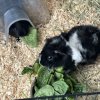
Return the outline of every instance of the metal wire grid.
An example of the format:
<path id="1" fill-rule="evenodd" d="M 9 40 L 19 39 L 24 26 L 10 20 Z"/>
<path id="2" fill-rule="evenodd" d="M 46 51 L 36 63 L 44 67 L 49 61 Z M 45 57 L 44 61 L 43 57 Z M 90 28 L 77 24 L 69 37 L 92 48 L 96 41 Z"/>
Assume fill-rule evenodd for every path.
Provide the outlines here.
<path id="1" fill-rule="evenodd" d="M 62 95 L 52 96 L 38 97 L 30 98 L 18 99 L 15 100 L 71 100 L 71 99 L 68 98 L 74 98 L 72 100 L 96 100 L 100 100 L 100 92 L 92 92 L 90 93 L 78 93 L 68 94 Z"/>

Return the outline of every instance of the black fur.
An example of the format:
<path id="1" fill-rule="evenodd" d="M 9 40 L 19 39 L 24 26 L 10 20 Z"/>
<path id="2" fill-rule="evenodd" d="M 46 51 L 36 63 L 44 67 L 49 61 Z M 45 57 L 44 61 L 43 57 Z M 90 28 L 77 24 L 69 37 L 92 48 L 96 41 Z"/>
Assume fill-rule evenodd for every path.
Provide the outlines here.
<path id="1" fill-rule="evenodd" d="M 42 57 L 41 58 L 41 64 L 42 64 L 50 68 L 52 67 L 61 66 L 65 64 L 65 59 L 69 60 L 69 57 L 71 60 L 71 55 L 70 57 L 71 53 L 71 49 L 67 46 L 66 45 L 65 40 L 64 42 L 60 36 L 57 36 L 55 37 L 47 40 L 46 46 L 45 44 L 44 48 L 41 53 Z M 57 39 L 58 41 L 59 42 L 55 44 L 54 42 L 52 45 L 52 41 L 54 40 Z M 56 53 L 54 52 L 58 51 L 62 53 L 63 54 Z M 51 60 L 50 57 L 53 57 Z"/>
<path id="2" fill-rule="evenodd" d="M 82 26 L 77 26 L 73 27 L 70 31 L 62 33 L 61 34 L 61 35 L 53 37 L 53 38 L 48 39 L 42 51 L 41 50 L 40 63 L 45 66 L 50 68 L 54 67 L 53 68 L 60 66 L 63 66 L 65 70 L 71 70 L 75 69 L 76 63 L 75 65 L 76 60 L 74 59 L 73 58 L 73 52 L 72 47 L 73 46 L 69 44 L 70 42 L 68 41 L 70 41 L 74 44 L 74 43 L 73 40 L 71 40 L 70 39 L 76 31 L 76 33 L 82 47 L 85 50 L 82 50 L 76 46 L 78 45 L 76 44 L 75 43 L 76 47 L 73 47 L 74 48 L 81 54 L 82 58 L 82 60 L 77 64 L 82 63 L 89 63 L 93 61 L 97 58 L 97 56 L 100 52 L 100 30 L 96 27 L 89 25 L 80 25 Z"/>
<path id="3" fill-rule="evenodd" d="M 90 60 L 90 62 L 91 62 L 95 60 L 98 54 L 99 52 L 100 54 L 100 29 L 97 28 L 97 27 L 89 25 L 84 25 L 80 26 L 76 26 L 71 29 L 66 35 L 66 33 L 62 33 L 62 34 L 67 41 L 69 41 L 69 39 L 74 32 L 77 31 L 78 37 L 80 40 L 81 44 L 83 48 L 87 49 L 87 50 L 86 54 L 85 52 L 81 52 L 81 53 L 83 57 L 87 62 L 88 64 Z M 95 42 L 94 44 L 94 40 L 93 36 L 96 35 L 98 39 L 98 41 L 96 41 L 99 43 L 97 43 Z"/>
<path id="4" fill-rule="evenodd" d="M 23 21 L 19 21 L 15 23 L 10 27 L 9 32 L 10 35 L 18 39 L 20 38 L 18 37 L 22 37 L 28 35 L 29 28 L 32 26 L 28 23 L 30 22 Z"/>

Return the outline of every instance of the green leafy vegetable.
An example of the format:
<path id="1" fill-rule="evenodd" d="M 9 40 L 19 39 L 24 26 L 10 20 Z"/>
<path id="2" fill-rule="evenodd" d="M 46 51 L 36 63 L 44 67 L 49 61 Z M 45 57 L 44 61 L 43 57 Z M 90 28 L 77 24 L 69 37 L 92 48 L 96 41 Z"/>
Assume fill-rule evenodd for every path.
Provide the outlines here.
<path id="1" fill-rule="evenodd" d="M 28 45 L 32 47 L 36 47 L 37 45 L 37 30 L 32 27 L 31 27 L 29 32 L 27 36 L 22 37 L 22 41 L 23 41 Z"/>
<path id="2" fill-rule="evenodd" d="M 32 94 L 36 97 L 45 96 L 60 95 L 64 95 L 66 93 L 83 92 L 86 92 L 86 85 L 80 83 L 74 78 L 72 76 L 65 73 L 64 74 L 63 67 L 59 67 L 55 69 L 47 70 L 49 69 L 45 67 L 38 63 L 40 62 L 36 61 L 34 65 L 31 67 L 25 67 L 22 72 L 22 74 L 26 74 L 28 73 L 32 74 L 36 74 L 36 79 L 34 85 L 33 90 L 35 90 L 35 93 Z M 65 98 L 65 100 L 74 100 L 74 98 L 72 97 L 69 97 Z"/>
<path id="3" fill-rule="evenodd" d="M 39 68 L 41 67 L 39 63 L 36 62 L 33 66 L 32 68 L 33 68 L 34 73 L 38 74 Z"/>
<path id="4" fill-rule="evenodd" d="M 22 75 L 30 73 L 33 73 L 33 69 L 29 67 L 24 67 L 23 72 L 22 70 Z"/>
<path id="5" fill-rule="evenodd" d="M 41 67 L 38 72 L 38 76 L 36 82 L 37 82 L 37 86 L 40 88 L 46 85 L 47 83 L 48 85 L 48 80 L 49 82 L 51 72 L 45 67 Z"/>
<path id="6" fill-rule="evenodd" d="M 72 78 L 73 77 L 67 74 L 63 76 L 66 78 L 64 79 L 70 79 L 70 80 L 73 84 L 74 85 L 78 83 L 76 79 Z"/>
<path id="7" fill-rule="evenodd" d="M 57 92 L 62 95 L 64 95 L 67 91 L 69 87 L 64 81 L 59 80 L 59 81 L 54 82 L 52 85 L 53 87 L 56 92 L 55 92 L 57 95 L 56 91 Z"/>
<path id="8" fill-rule="evenodd" d="M 76 100 L 72 97 L 65 97 L 66 99 L 64 100 Z"/>
<path id="9" fill-rule="evenodd" d="M 58 80 L 63 78 L 63 74 L 56 72 L 55 71 L 55 76 Z"/>
<path id="10" fill-rule="evenodd" d="M 55 79 L 54 81 L 54 76 L 55 75 L 51 74 L 48 81 L 48 84 L 50 84 L 54 83 Z"/>
<path id="11" fill-rule="evenodd" d="M 67 78 L 68 79 L 65 79 L 66 84 L 68 84 L 69 88 L 68 92 L 69 90 L 72 94 L 74 92 L 73 85 L 71 80 Z"/>
<path id="12" fill-rule="evenodd" d="M 55 69 L 57 71 L 55 72 L 62 73 L 63 73 L 63 67 L 62 66 Z"/>
<path id="13" fill-rule="evenodd" d="M 74 91 L 77 92 L 86 92 L 86 85 L 85 85 L 78 83 L 74 86 Z"/>
<path id="14" fill-rule="evenodd" d="M 53 96 L 54 95 L 54 91 L 53 87 L 49 85 L 46 85 L 44 86 L 35 93 L 34 96 L 35 97 L 48 96 Z"/>
<path id="15" fill-rule="evenodd" d="M 35 92 L 37 92 L 39 90 L 37 86 L 34 86 Z"/>

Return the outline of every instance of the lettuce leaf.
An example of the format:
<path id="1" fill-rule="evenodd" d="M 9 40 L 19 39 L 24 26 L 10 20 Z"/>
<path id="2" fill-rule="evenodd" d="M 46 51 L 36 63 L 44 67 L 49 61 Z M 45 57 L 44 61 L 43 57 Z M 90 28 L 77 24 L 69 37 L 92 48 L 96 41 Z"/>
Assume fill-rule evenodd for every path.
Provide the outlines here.
<path id="1" fill-rule="evenodd" d="M 68 90 L 69 86 L 63 81 L 59 80 L 59 81 L 54 82 L 52 85 L 54 89 L 56 94 L 57 94 L 57 91 L 60 95 L 64 95 Z"/>
<path id="2" fill-rule="evenodd" d="M 22 41 L 24 42 L 31 47 L 36 47 L 37 45 L 37 30 L 32 27 L 31 27 L 29 32 L 27 36 L 21 37 Z"/>
<path id="3" fill-rule="evenodd" d="M 49 96 L 53 96 L 54 95 L 54 91 L 53 87 L 49 85 L 45 85 L 45 86 L 39 89 L 34 95 L 34 97 Z"/>
<path id="4" fill-rule="evenodd" d="M 40 67 L 39 71 L 38 72 L 38 76 L 36 80 L 37 87 L 40 88 L 46 85 L 47 85 L 51 75 L 51 71 L 50 71 L 45 67 Z"/>

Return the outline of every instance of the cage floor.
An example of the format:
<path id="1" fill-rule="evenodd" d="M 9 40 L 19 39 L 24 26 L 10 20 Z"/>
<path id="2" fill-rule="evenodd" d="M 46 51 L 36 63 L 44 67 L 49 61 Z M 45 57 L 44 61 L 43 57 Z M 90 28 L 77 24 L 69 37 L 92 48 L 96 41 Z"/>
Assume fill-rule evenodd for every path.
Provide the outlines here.
<path id="1" fill-rule="evenodd" d="M 97 26 L 100 27 L 100 0 L 46 0 L 51 15 L 51 19 L 48 24 L 42 25 L 37 25 L 36 27 L 38 28 L 39 34 L 39 44 L 37 48 L 33 48 L 35 49 L 29 47 L 22 42 L 18 43 L 12 38 L 11 37 L 7 45 L 4 45 L 2 38 L 2 36 L 0 33 L 0 100 L 9 100 L 21 98 L 26 98 L 30 97 L 30 90 L 32 81 L 34 81 L 34 77 L 33 76 L 30 80 L 28 75 L 21 75 L 22 68 L 28 65 L 32 65 L 35 61 L 45 42 L 45 39 L 59 34 L 63 31 L 67 31 L 72 27 L 76 25 L 87 24 L 92 24 Z M 74 73 L 79 81 L 87 83 L 89 87 L 93 90 L 100 90 L 100 59 L 99 56 L 95 64 L 93 64 L 86 66 L 82 66 L 78 68 L 78 71 L 74 72 Z"/>

